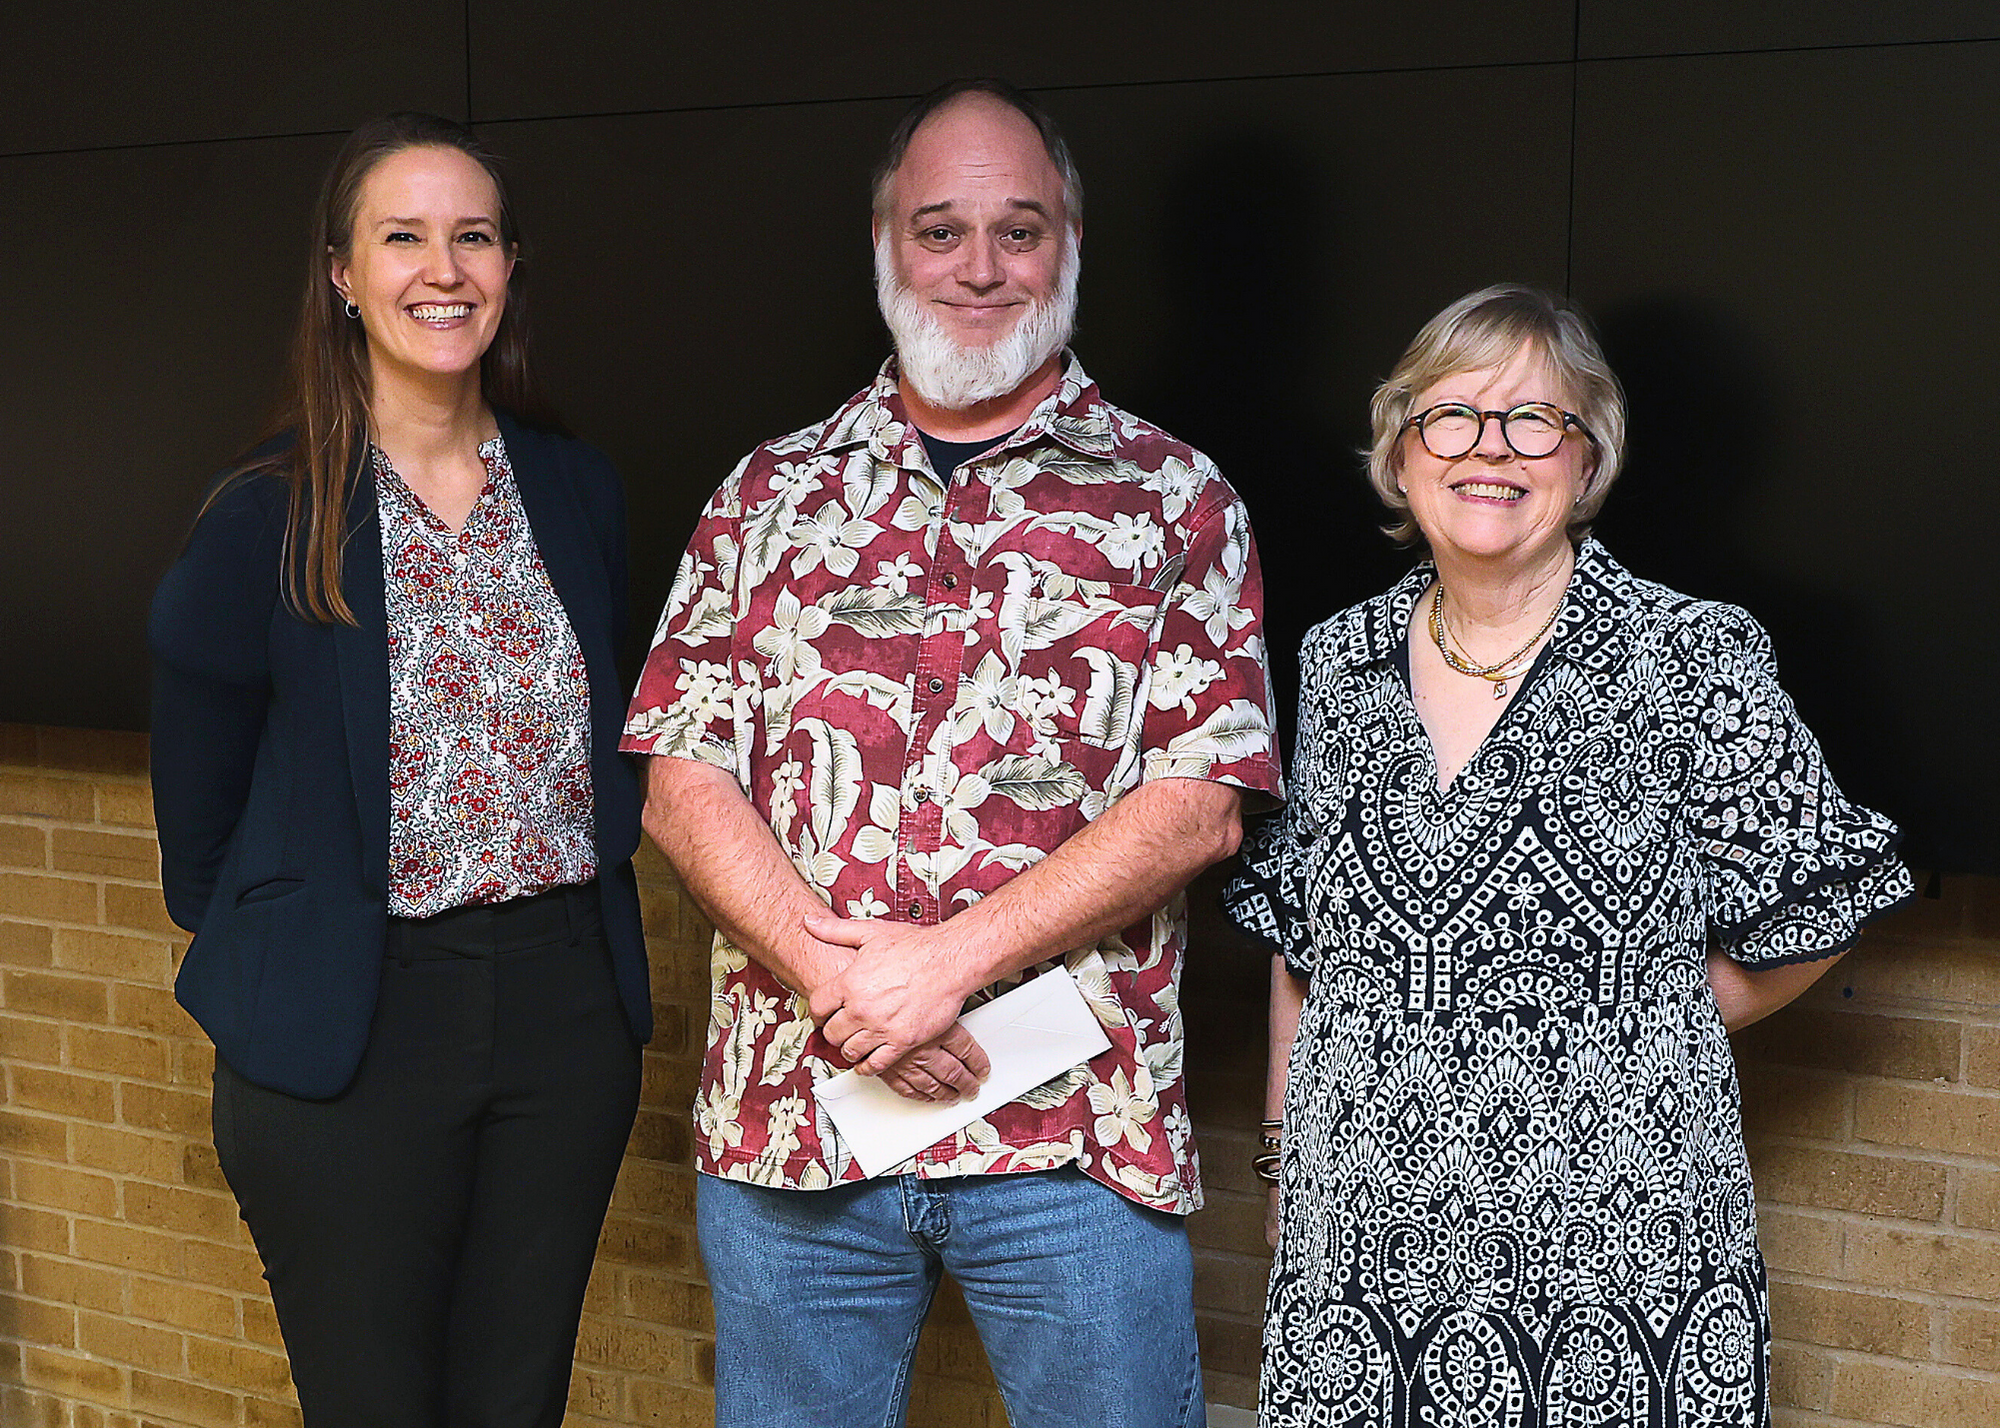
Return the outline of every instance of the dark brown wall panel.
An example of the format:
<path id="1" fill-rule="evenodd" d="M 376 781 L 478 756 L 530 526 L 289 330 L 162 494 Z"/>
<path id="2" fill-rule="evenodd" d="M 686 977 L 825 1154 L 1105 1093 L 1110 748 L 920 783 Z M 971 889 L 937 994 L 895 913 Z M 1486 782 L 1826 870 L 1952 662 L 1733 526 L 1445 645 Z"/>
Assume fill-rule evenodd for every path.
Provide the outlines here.
<path id="1" fill-rule="evenodd" d="M 0 538 L 0 669 L 0 720 L 122 728 L 144 728 L 147 696 L 142 626 L 152 587 L 178 547 L 205 482 L 247 441 L 266 406 L 303 273 L 306 217 L 312 190 L 336 140 L 313 138 L 0 159 L 0 228 L 9 234 L 7 297 L 0 305 L 0 393 L 4 393 L 9 523 Z"/>
<path id="2" fill-rule="evenodd" d="M 1670 5 L 1654 0 L 1577 0 L 1579 53 L 1585 58 L 1654 56 L 1746 50 L 1991 39 L 2000 36 L 2000 7 L 1988 0 L 1917 0 L 1913 3 L 1886 3 L 1882 0 L 1817 0 L 1811 4 L 1748 3 L 1744 0 L 1684 0 Z"/>
<path id="3" fill-rule="evenodd" d="M 1568 60 L 1573 41 L 1571 0 L 1527 0 L 1506 6 L 1442 0 L 1422 12 L 1352 0 L 1272 0 L 1234 6 L 1176 0 L 1152 4 L 1094 4 L 1008 11 L 857 0 L 844 4 L 759 8 L 632 4 L 603 0 L 550 5 L 531 0 L 474 0 L 471 10 L 475 116 L 500 118 L 911 95 L 955 76 L 998 73 L 1026 87 L 1100 85 L 1420 67 Z"/>
<path id="4" fill-rule="evenodd" d="M 1587 65 L 1580 94 L 1575 290 L 1598 314 L 1634 397 L 1634 461 L 1604 520 L 1605 537 L 1642 572 L 1694 592 L 1745 603 L 1772 629 L 1784 677 L 1857 795 L 1875 799 L 1912 824 L 1918 858 L 1969 868 L 2000 864 L 1990 811 L 1999 792 L 1986 715 L 2000 697 L 1989 614 L 2000 602 L 2000 568 L 1991 545 L 2000 505 L 1992 444 L 1984 439 L 2000 377 L 1991 331 L 2000 295 L 1991 249 L 2000 214 L 1990 157 L 2000 146 L 2000 44 Z"/>
<path id="5" fill-rule="evenodd" d="M 466 87 L 463 0 L 340 0 L 327 4 L 163 5 L 154 0 L 109 0 L 105 3 L 36 6 L 33 20 L 5 28 L 7 100 L 0 104 L 0 152 L 8 153 L 346 129 L 377 112 L 423 108 L 463 118 Z"/>

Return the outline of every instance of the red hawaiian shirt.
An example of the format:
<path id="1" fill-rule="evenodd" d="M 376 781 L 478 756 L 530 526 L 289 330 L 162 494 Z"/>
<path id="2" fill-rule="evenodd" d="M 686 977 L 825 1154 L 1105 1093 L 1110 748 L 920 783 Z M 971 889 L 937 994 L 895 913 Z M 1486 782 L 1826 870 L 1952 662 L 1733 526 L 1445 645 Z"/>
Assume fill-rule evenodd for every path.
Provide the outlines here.
<path id="1" fill-rule="evenodd" d="M 455 533 L 409 489 L 379 449 L 372 450 L 384 566 L 390 673 L 391 748 L 390 913 L 420 918 L 463 905 L 498 902 L 588 880 L 596 874 L 586 673 L 579 645 L 538 553 L 502 442 L 496 437 L 479 448 L 489 479 L 463 526 Z"/>
<path id="2" fill-rule="evenodd" d="M 1148 778 L 1199 777 L 1274 796 L 1279 790 L 1254 549 L 1242 502 L 1204 456 L 1107 403 L 1072 358 L 1059 388 L 1015 434 L 939 482 L 896 394 L 893 363 L 830 420 L 758 448 L 710 501 L 680 567 L 627 720 L 625 750 L 706 761 L 734 773 L 803 876 L 839 914 L 935 923 L 1006 883 Z M 1134 1200 L 1173 1213 L 1198 1209 L 1202 1199 L 1184 1092 L 1178 992 L 1185 940 L 1185 904 L 1179 897 L 1155 916 L 1065 956 L 1113 1047 L 922 1153 L 901 1170 L 930 1177 L 1075 1165 Z M 712 1012 L 697 1117 L 698 1168 L 720 1176 L 789 1188 L 819 1188 L 863 1175 L 811 1096 L 812 1083 L 845 1068 L 800 1001 L 761 965 L 718 936 L 713 949 Z M 986 989 L 986 997 L 1056 964 L 1052 961 Z"/>

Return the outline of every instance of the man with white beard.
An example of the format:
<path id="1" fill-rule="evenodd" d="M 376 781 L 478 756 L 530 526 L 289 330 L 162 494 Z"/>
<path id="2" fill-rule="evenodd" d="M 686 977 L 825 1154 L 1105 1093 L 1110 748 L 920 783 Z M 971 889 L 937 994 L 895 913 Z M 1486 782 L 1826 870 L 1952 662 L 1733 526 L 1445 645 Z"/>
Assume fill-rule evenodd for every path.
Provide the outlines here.
<path id="1" fill-rule="evenodd" d="M 1074 326 L 1082 191 L 1065 143 L 1042 108 L 1002 82 L 969 80 L 927 95 L 898 127 L 875 182 L 877 294 L 897 355 L 830 419 L 753 451 L 711 500 L 682 562 L 628 717 L 624 748 L 650 757 L 646 826 L 715 926 L 710 1031 L 696 1111 L 699 1234 L 715 1302 L 719 1426 L 901 1423 L 918 1332 L 943 1271 L 962 1287 L 1015 1423 L 1178 1428 L 1203 1421 L 1184 1215 L 1202 1203 L 1182 1076 L 1180 993 L 1187 880 L 1236 848 L 1242 803 L 1279 794 L 1254 551 L 1242 504 L 1204 456 L 1106 402 L 1064 346 Z M 954 1101 L 977 1090 L 989 1060 L 958 1019 L 966 1006 L 1057 967 L 1070 972 L 1112 1045 L 871 1179 L 813 1098 L 813 1084 L 853 1065 L 916 1101 Z"/>

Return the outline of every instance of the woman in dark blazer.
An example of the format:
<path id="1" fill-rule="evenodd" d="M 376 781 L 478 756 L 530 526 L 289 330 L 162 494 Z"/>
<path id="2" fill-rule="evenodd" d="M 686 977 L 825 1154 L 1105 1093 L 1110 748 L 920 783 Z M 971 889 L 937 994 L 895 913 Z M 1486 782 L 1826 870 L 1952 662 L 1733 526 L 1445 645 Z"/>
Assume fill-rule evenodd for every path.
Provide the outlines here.
<path id="1" fill-rule="evenodd" d="M 624 700 L 614 661 L 626 599 L 623 495 L 607 460 L 561 431 L 530 381 L 516 262 L 519 240 L 494 158 L 464 126 L 426 115 L 394 115 L 350 135 L 323 186 L 281 430 L 215 489 L 153 604 L 153 773 L 167 907 L 194 936 L 176 994 L 216 1043 L 215 1132 L 219 1157 L 265 1264 L 308 1428 L 554 1428 L 562 1419 L 582 1295 L 637 1098 L 640 1046 L 651 1030 L 646 965 L 631 860 L 639 834 L 637 785 L 616 750 Z"/>

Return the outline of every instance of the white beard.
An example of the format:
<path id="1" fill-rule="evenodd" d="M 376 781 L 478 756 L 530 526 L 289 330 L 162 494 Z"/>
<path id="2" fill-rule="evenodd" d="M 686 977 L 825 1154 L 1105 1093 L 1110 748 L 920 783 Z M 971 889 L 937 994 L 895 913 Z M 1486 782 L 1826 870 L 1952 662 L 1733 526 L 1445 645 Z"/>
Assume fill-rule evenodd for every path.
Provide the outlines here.
<path id="1" fill-rule="evenodd" d="M 892 239 L 885 233 L 875 247 L 877 305 L 891 334 L 902 376 L 925 402 L 944 411 L 959 411 L 1012 393 L 1068 342 L 1075 328 L 1079 266 L 1077 235 L 1065 232 L 1055 291 L 1049 299 L 1032 304 L 1009 333 L 987 346 L 962 346 L 895 272 Z"/>

